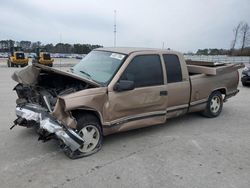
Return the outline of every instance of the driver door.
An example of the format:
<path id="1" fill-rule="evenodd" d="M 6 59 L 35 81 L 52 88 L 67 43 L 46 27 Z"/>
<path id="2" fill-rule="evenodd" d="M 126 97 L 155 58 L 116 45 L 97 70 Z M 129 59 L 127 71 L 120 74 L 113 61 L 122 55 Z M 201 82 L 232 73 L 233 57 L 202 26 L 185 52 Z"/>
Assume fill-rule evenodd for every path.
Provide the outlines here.
<path id="1" fill-rule="evenodd" d="M 145 55 L 138 55 L 133 58 L 128 64 L 118 80 L 118 84 L 120 80 L 126 80 L 134 82 L 134 89 L 131 90 L 119 91 L 112 90 L 108 92 L 108 96 L 109 100 L 107 107 L 107 116 L 111 126 L 119 126 L 119 131 L 123 131 L 127 130 L 146 126 L 150 125 L 163 123 L 166 121 L 167 95 L 167 86 L 164 82 L 164 75 L 163 68 L 160 56 L 157 54 L 149 54 Z"/>

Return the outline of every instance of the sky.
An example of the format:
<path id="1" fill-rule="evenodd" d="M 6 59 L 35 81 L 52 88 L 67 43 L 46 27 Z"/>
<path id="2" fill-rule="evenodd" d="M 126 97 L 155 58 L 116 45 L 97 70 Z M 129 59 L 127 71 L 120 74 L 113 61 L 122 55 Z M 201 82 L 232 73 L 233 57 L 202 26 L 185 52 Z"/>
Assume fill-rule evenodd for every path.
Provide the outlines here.
<path id="1" fill-rule="evenodd" d="M 51 43 L 55 44 L 59 42 L 68 43 L 81 43 L 98 44 L 108 47 L 114 46 L 114 10 L 116 10 L 117 38 L 116 46 L 162 48 L 164 42 L 164 48 L 169 48 L 184 52 L 194 52 L 198 49 L 207 48 L 230 48 L 231 42 L 233 38 L 233 28 L 241 21 L 247 22 L 250 26 L 250 0 L 125 0 L 122 1 L 118 0 L 0 0 L 0 40 L 6 39 L 21 40 L 40 41 L 44 44 Z"/>

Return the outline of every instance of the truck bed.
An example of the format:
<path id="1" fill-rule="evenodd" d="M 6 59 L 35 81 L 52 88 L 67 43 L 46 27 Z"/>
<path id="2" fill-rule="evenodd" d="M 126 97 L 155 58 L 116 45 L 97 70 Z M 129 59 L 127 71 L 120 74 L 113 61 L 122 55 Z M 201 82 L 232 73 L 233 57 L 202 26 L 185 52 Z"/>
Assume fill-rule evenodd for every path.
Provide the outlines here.
<path id="1" fill-rule="evenodd" d="M 234 71 L 244 67 L 245 65 L 242 63 L 235 64 L 231 63 L 218 62 L 200 61 L 198 61 L 186 60 L 187 67 L 188 69 L 189 75 L 203 74 L 210 75 L 217 75 L 226 73 Z"/>

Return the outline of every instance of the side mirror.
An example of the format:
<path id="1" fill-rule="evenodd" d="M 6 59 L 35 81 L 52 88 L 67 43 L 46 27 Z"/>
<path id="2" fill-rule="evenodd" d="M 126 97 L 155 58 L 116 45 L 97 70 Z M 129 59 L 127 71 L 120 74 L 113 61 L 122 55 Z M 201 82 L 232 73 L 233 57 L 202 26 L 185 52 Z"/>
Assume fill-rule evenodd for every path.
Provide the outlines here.
<path id="1" fill-rule="evenodd" d="M 133 90 L 135 87 L 134 81 L 126 80 L 121 80 L 117 82 L 114 87 L 114 91 L 120 92 L 122 91 Z"/>

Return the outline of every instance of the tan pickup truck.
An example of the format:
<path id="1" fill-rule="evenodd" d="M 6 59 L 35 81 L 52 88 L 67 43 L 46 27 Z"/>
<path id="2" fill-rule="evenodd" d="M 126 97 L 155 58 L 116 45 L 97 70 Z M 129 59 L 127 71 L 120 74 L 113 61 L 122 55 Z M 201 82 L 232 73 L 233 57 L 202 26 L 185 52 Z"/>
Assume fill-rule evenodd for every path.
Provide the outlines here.
<path id="1" fill-rule="evenodd" d="M 238 69 L 243 67 L 243 64 L 228 64 L 212 62 L 185 61 L 183 55 L 178 52 L 167 50 L 132 48 L 99 48 L 89 53 L 82 61 L 66 72 L 38 64 L 33 65 L 14 73 L 12 77 L 19 84 L 14 88 L 18 95 L 16 111 L 17 118 L 13 126 L 17 125 L 36 128 L 41 140 L 46 141 L 52 138 L 58 139 L 65 153 L 72 159 L 89 155 L 99 150 L 102 146 L 103 136 L 114 133 L 164 123 L 170 118 L 175 117 L 191 112 L 200 112 L 209 118 L 216 117 L 221 113 L 224 101 L 240 92 L 237 88 L 239 81 Z"/>

